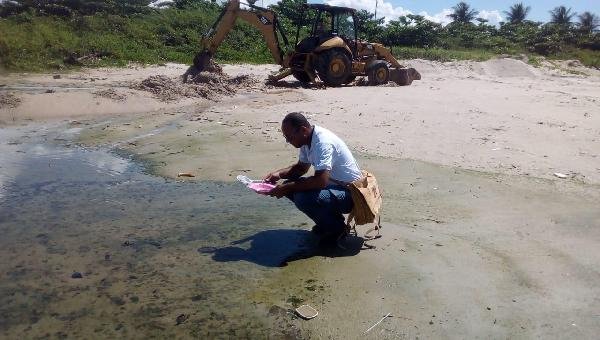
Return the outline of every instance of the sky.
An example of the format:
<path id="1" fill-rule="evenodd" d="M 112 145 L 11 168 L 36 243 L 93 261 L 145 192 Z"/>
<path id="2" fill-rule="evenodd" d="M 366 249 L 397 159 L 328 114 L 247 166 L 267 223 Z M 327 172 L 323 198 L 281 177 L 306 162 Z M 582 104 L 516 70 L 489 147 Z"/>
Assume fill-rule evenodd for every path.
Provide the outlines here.
<path id="1" fill-rule="evenodd" d="M 367 10 L 374 14 L 377 2 L 377 17 L 385 17 L 386 21 L 393 20 L 402 15 L 411 14 L 423 15 L 428 19 L 445 25 L 452 20 L 446 16 L 452 12 L 452 8 L 461 0 L 334 0 L 308 0 L 309 3 L 321 3 Z M 500 21 L 505 21 L 505 12 L 514 4 L 521 2 L 526 6 L 531 6 L 527 19 L 535 21 L 546 22 L 550 20 L 549 11 L 558 6 L 564 6 L 579 14 L 588 11 L 600 17 L 600 0 L 513 0 L 509 1 L 493 0 L 464 0 L 473 9 L 479 11 L 478 17 L 487 19 L 489 24 L 497 25 Z M 256 4 L 265 7 L 279 0 L 257 0 Z M 578 18 L 574 16 L 573 21 L 577 22 Z M 226 0 L 218 0 L 221 2 Z"/>
<path id="2" fill-rule="evenodd" d="M 447 15 L 452 13 L 452 9 L 460 0 L 365 0 L 307 0 L 311 3 L 327 3 L 331 5 L 343 6 L 375 12 L 375 5 L 377 1 L 377 17 L 385 16 L 386 21 L 396 19 L 399 15 L 414 14 L 424 15 L 427 19 L 444 24 L 451 22 Z M 511 1 L 489 0 L 467 0 L 466 3 L 479 12 L 478 16 L 489 20 L 489 24 L 497 24 L 505 19 L 504 11 L 508 10 L 511 5 L 520 2 L 531 8 L 527 19 L 535 21 L 548 22 L 550 18 L 549 11 L 558 6 L 563 5 L 575 12 L 580 13 L 588 11 L 600 16 L 600 0 L 515 0 Z M 276 0 L 258 0 L 257 5 L 266 5 L 277 2 Z M 574 21 L 578 21 L 575 16 Z"/>

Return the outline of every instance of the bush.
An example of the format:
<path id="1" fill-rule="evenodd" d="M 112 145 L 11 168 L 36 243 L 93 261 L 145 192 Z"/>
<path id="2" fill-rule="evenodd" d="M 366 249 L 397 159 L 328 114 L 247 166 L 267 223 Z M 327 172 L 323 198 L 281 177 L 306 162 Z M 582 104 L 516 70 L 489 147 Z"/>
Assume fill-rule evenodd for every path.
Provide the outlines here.
<path id="1" fill-rule="evenodd" d="M 168 61 L 190 63 L 201 48 L 202 35 L 216 20 L 222 7 L 210 1 L 198 0 L 175 0 L 169 8 L 149 9 L 147 0 L 105 1 L 74 1 L 20 0 L 0 3 L 0 33 L 0 65 L 9 70 L 39 70 L 65 66 L 65 59 L 70 63 L 76 63 L 81 56 L 96 56 L 83 60 L 86 65 L 122 65 L 128 62 L 153 63 Z M 482 21 L 478 24 L 468 23 L 453 23 L 443 27 L 418 15 L 403 16 L 384 25 L 384 18 L 375 19 L 373 14 L 363 10 L 358 12 L 360 30 L 359 38 L 392 46 L 404 58 L 416 57 L 437 60 L 467 59 L 484 60 L 496 53 L 520 53 L 527 51 L 550 57 L 578 57 L 586 65 L 597 65 L 600 37 L 599 33 L 586 33 L 567 25 L 545 24 L 527 21 L 517 24 L 506 23 L 497 28 Z M 261 63 L 274 61 L 260 32 L 248 24 L 238 22 L 217 51 L 216 56 L 220 61 Z M 295 37 L 298 6 L 305 0 L 285 0 L 272 7 L 280 14 L 280 21 L 289 38 Z"/>

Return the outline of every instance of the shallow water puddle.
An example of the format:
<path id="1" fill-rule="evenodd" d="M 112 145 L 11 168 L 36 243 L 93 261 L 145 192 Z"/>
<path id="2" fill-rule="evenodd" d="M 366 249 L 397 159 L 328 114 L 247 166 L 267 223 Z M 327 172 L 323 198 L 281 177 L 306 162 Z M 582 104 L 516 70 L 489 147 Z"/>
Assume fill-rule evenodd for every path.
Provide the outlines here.
<path id="1" fill-rule="evenodd" d="M 289 202 L 258 196 L 237 183 L 181 182 L 147 175 L 139 165 L 101 150 L 49 145 L 22 137 L 28 134 L 5 130 L 2 135 L 0 191 L 0 257 L 0 334 L 9 338 L 54 336 L 79 338 L 156 336 L 161 338 L 174 336 L 219 337 L 265 337 L 290 332 L 286 328 L 268 330 L 273 307 L 254 303 L 250 297 L 263 280 L 276 273 L 284 260 L 311 243 L 309 232 L 291 225 L 306 220 L 291 208 Z"/>
<path id="2" fill-rule="evenodd" d="M 324 253 L 315 250 L 304 217 L 286 201 L 257 196 L 239 184 L 213 181 L 197 182 L 169 180 L 143 173 L 157 162 L 176 165 L 164 173 L 176 173 L 180 169 L 197 169 L 197 178 L 226 178 L 239 167 L 230 163 L 248 152 L 226 129 L 216 130 L 213 125 L 203 126 L 205 134 L 187 142 L 189 131 L 201 131 L 199 126 L 171 129 L 179 123 L 168 121 L 145 129 L 166 127 L 160 135 L 136 140 L 142 149 L 131 150 L 143 164 L 135 163 L 98 149 L 74 148 L 68 143 L 87 131 L 52 127 L 33 131 L 6 129 L 0 132 L 0 257 L 0 335 L 10 338 L 43 336 L 88 338 L 105 337 L 292 338 L 355 338 L 372 324 L 368 323 L 391 311 L 396 317 L 379 330 L 389 338 L 419 337 L 434 338 L 444 333 L 464 337 L 478 325 L 475 335 L 504 337 L 533 337 L 550 316 L 557 326 L 547 332 L 580 335 L 593 334 L 597 328 L 589 302 L 597 295 L 597 273 L 587 268 L 597 263 L 598 187 L 579 184 L 455 169 L 422 162 L 360 155 L 361 165 L 377 174 L 384 191 L 383 238 L 373 241 L 376 250 L 361 252 L 362 238 L 353 239 L 345 253 Z M 256 136 L 251 145 L 263 155 L 259 164 L 264 167 L 275 154 L 279 163 L 287 156 Z M 120 131 L 116 134 L 91 138 L 96 146 L 100 140 L 107 149 L 148 131 Z M 319 317 L 307 323 L 294 319 L 287 308 L 307 303 L 319 310 Z M 177 146 L 221 146 L 169 156 L 169 148 L 177 151 Z M 558 324 L 576 315 L 584 333 L 573 332 L 571 324 Z M 564 309 L 555 312 L 556 305 L 563 305 L 561 291 L 576 291 Z M 154 158 L 142 148 L 154 145 L 164 153 Z M 436 325 L 431 316 L 448 315 Z M 286 260 L 294 260 L 287 268 L 277 268 Z M 555 279 L 566 272 L 571 280 Z"/>

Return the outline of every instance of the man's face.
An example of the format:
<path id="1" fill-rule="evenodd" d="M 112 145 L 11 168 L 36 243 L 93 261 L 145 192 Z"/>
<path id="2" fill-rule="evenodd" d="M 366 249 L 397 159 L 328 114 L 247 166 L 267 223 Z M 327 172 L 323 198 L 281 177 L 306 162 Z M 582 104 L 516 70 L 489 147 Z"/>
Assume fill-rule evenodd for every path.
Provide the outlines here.
<path id="1" fill-rule="evenodd" d="M 292 145 L 296 148 L 300 148 L 304 143 L 304 139 L 303 131 L 307 128 L 301 127 L 294 127 L 289 124 L 282 124 L 281 129 L 284 136 L 286 142 Z"/>

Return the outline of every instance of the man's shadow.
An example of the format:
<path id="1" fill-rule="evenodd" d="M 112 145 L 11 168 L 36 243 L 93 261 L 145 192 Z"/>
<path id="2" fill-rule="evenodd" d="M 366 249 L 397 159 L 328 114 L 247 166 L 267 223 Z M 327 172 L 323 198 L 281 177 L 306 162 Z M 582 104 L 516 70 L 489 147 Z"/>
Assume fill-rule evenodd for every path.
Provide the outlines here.
<path id="1" fill-rule="evenodd" d="M 267 267 L 280 267 L 285 266 L 290 262 L 315 256 L 340 257 L 357 255 L 363 248 L 365 239 L 350 234 L 336 244 L 321 244 L 318 237 L 309 231 L 296 229 L 274 229 L 259 232 L 243 239 L 232 242 L 230 246 L 220 248 L 210 247 L 199 248 L 198 252 L 205 254 L 212 254 L 213 260 L 221 262 L 240 261 L 246 261 Z M 236 245 L 248 245 L 242 248 Z"/>

